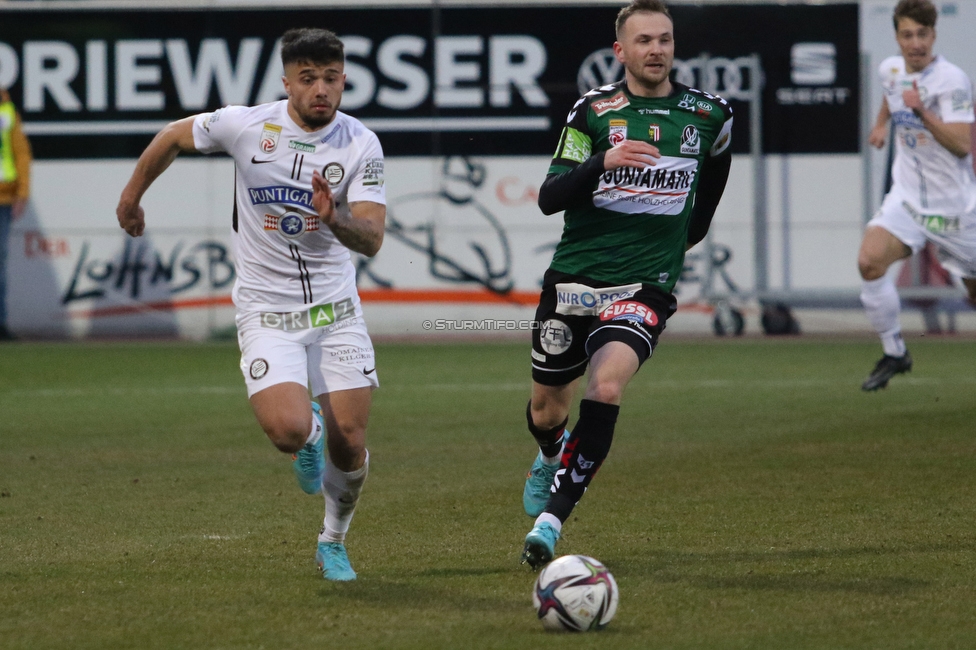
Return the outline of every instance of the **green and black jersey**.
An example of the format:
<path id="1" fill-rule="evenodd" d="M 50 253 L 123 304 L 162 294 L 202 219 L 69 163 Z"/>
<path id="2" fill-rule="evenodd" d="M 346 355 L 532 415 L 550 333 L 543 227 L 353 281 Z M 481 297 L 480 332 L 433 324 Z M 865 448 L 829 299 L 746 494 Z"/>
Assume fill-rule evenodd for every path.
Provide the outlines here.
<path id="1" fill-rule="evenodd" d="M 681 274 L 700 173 L 709 160 L 727 153 L 731 138 L 732 112 L 725 99 L 674 82 L 671 95 L 657 99 L 631 95 L 623 81 L 587 92 L 570 111 L 549 171 L 550 177 L 572 171 L 591 158 L 629 139 L 646 141 L 657 147 L 662 155 L 653 166 L 602 171 L 596 180 L 589 180 L 585 198 L 565 208 L 565 226 L 551 265 L 554 270 L 616 284 L 639 283 L 655 285 L 670 293 Z"/>

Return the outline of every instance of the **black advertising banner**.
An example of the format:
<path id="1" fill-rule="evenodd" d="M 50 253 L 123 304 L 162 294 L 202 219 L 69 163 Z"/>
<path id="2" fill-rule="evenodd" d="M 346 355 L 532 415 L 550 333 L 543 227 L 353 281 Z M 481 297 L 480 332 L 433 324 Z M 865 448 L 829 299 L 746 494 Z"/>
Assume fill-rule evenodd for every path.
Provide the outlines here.
<path id="1" fill-rule="evenodd" d="M 283 31 L 296 26 L 328 27 L 341 36 L 347 49 L 347 86 L 342 107 L 379 134 L 387 156 L 472 155 L 550 155 L 569 109 L 586 89 L 620 79 L 623 72 L 611 53 L 616 7 L 516 7 L 311 9 L 238 10 L 232 9 L 60 10 L 0 9 L 0 84 L 11 88 L 38 158 L 136 157 L 166 122 L 227 104 L 255 104 L 282 97 L 277 42 Z M 859 106 L 858 11 L 856 4 L 772 5 L 673 6 L 676 40 L 675 79 L 729 98 L 735 113 L 734 152 L 749 151 L 749 99 L 760 81 L 747 67 L 747 58 L 757 54 L 761 63 L 764 151 L 771 153 L 850 153 L 858 151 Z"/>

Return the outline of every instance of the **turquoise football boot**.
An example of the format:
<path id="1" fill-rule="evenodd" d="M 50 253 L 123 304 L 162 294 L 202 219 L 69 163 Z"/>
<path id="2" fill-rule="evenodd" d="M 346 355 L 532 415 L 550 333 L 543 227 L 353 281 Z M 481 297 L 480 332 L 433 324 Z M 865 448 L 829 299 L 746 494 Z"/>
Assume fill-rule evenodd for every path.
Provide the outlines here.
<path id="1" fill-rule="evenodd" d="M 559 461 L 551 465 L 546 463 L 540 450 L 527 476 L 523 492 L 523 505 L 525 513 L 529 516 L 534 518 L 539 516 L 543 511 L 549 496 L 555 473 L 559 467 Z M 564 443 L 569 438 L 569 431 L 565 430 L 562 439 Z"/>
<path id="2" fill-rule="evenodd" d="M 293 468 L 300 488 L 307 494 L 320 494 L 322 490 L 322 485 L 325 467 L 324 452 L 325 432 L 323 414 L 318 403 L 312 401 L 313 416 L 322 428 L 322 434 L 317 443 L 307 444 L 293 456 Z"/>
<path id="3" fill-rule="evenodd" d="M 325 579 L 335 581 L 351 581 L 356 580 L 357 576 L 350 563 L 344 545 L 338 542 L 319 542 L 316 554 L 316 562 Z"/>
<path id="4" fill-rule="evenodd" d="M 551 524 L 544 522 L 534 526 L 525 539 L 524 549 L 521 558 L 521 564 L 528 563 L 534 570 L 538 570 L 553 559 L 556 544 L 560 537 L 560 533 Z"/>

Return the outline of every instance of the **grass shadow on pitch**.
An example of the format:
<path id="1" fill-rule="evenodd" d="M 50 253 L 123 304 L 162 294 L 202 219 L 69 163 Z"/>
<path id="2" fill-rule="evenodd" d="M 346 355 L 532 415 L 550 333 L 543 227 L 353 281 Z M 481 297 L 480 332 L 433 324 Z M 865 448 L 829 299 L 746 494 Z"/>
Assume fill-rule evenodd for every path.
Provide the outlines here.
<path id="1" fill-rule="evenodd" d="M 389 608 L 462 613 L 477 611 L 509 612 L 518 613 L 525 609 L 525 600 L 506 597 L 502 591 L 493 592 L 476 589 L 467 581 L 459 581 L 430 579 L 418 574 L 393 579 L 388 577 L 362 577 L 353 583 L 336 584 L 326 582 L 317 592 L 319 596 L 327 600 L 339 596 L 345 601 L 353 600 L 371 608 Z"/>
<path id="2" fill-rule="evenodd" d="M 809 567 L 809 561 L 893 557 L 909 558 L 933 554 L 976 552 L 976 540 L 961 540 L 941 543 L 912 545 L 879 545 L 838 548 L 779 549 L 766 551 L 739 551 L 708 553 L 685 553 L 659 549 L 623 558 L 607 558 L 607 562 L 618 575 L 653 576 L 652 581 L 662 583 L 683 583 L 705 589 L 723 589 L 770 590 L 805 592 L 850 592 L 875 595 L 898 595 L 925 589 L 933 585 L 932 581 L 893 575 L 867 575 L 856 578 Z M 715 575 L 708 567 L 721 567 L 729 572 L 725 575 Z M 870 566 L 863 566 L 863 572 L 871 572 Z"/>
<path id="3" fill-rule="evenodd" d="M 836 579 L 818 572 L 795 573 L 788 575 L 779 575 L 757 574 L 750 570 L 747 574 L 737 576 L 683 575 L 666 572 L 655 577 L 655 581 L 661 583 L 681 583 L 702 589 L 719 590 L 775 591 L 794 592 L 847 592 L 877 596 L 889 596 L 904 595 L 931 587 L 931 582 L 897 576 L 869 578 Z"/>

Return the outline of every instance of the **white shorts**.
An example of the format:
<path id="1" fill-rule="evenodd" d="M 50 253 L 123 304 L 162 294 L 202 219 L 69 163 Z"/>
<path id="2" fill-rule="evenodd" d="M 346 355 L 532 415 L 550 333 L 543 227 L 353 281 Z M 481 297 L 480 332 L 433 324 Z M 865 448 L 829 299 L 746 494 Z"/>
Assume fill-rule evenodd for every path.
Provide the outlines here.
<path id="1" fill-rule="evenodd" d="M 335 391 L 367 387 L 378 387 L 374 350 L 361 314 L 353 314 L 335 319 L 323 318 L 317 319 L 329 323 L 321 326 L 309 326 L 316 320 L 313 309 L 289 314 L 266 312 L 244 312 L 237 315 L 238 338 L 241 351 L 241 369 L 244 376 L 249 397 L 270 386 L 290 381 L 310 387 L 313 397 Z"/>
<path id="2" fill-rule="evenodd" d="M 939 263 L 948 271 L 964 278 L 976 278 L 976 213 L 957 216 L 950 216 L 923 214 L 899 196 L 897 192 L 889 192 L 876 215 L 870 220 L 867 226 L 877 226 L 883 228 L 917 253 L 923 249 L 927 241 L 935 243 Z"/>

